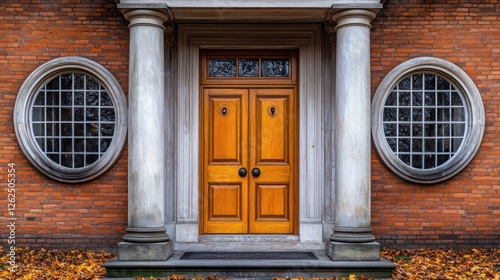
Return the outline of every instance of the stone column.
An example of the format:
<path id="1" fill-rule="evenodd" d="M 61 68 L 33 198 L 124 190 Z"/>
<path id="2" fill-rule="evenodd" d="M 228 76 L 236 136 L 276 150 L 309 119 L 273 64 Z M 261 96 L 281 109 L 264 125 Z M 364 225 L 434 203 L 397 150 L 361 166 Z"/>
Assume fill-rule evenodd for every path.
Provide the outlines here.
<path id="1" fill-rule="evenodd" d="M 336 31 L 336 72 L 335 107 L 336 125 L 335 144 L 336 170 L 335 183 L 336 187 L 335 220 L 334 230 L 327 247 L 327 253 L 334 261 L 347 261 L 380 260 L 380 248 L 371 232 L 370 188 L 371 182 L 371 167 L 370 160 L 371 156 L 370 103 L 370 22 L 376 15 L 376 11 L 360 9 L 340 10 L 332 15 L 332 19 L 337 22 Z"/>
<path id="2" fill-rule="evenodd" d="M 128 225 L 127 232 L 123 238 L 124 242 L 118 244 L 118 260 L 159 261 L 166 260 L 172 253 L 172 243 L 165 229 L 164 196 L 165 181 L 164 134 L 164 35 L 165 28 L 163 24 L 169 17 L 168 11 L 164 8 L 155 8 L 150 5 L 146 8 L 118 5 L 130 25 L 129 92 L 128 170 Z"/>

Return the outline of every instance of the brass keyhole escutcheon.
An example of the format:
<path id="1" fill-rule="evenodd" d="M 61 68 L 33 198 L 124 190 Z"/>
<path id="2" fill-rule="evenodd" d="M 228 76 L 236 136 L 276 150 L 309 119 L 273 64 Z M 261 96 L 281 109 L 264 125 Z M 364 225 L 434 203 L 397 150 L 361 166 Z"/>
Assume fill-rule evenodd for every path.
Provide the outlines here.
<path id="1" fill-rule="evenodd" d="M 267 112 L 269 116 L 273 118 L 277 116 L 278 114 L 278 107 L 274 106 L 276 105 L 272 105 L 268 107 Z"/>
<path id="2" fill-rule="evenodd" d="M 219 109 L 221 110 L 219 111 L 222 116 L 227 116 L 228 112 L 228 108 L 225 106 Z"/>

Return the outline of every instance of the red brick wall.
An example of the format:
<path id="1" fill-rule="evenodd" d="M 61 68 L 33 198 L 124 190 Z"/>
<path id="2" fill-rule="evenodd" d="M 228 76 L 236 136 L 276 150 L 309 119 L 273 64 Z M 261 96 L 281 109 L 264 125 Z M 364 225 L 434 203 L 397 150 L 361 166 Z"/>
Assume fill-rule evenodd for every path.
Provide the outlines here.
<path id="1" fill-rule="evenodd" d="M 13 109 L 17 93 L 26 77 L 41 64 L 51 59 L 64 56 L 82 56 L 93 60 L 103 65 L 117 78 L 126 93 L 127 92 L 128 62 L 128 24 L 117 9 L 115 0 L 100 0 L 56 1 L 6 0 L 0 6 L 0 174 L 0 181 L 2 188 L 0 199 L 0 212 L 3 217 L 7 217 L 7 163 L 15 163 L 16 175 L 16 246 L 53 247 L 114 248 L 124 234 L 127 223 L 127 152 L 125 151 L 116 165 L 102 177 L 87 183 L 71 185 L 58 183 L 46 177 L 31 165 L 20 149 L 14 132 L 13 121 Z M 1 243 L 6 240 L 7 229 L 3 221 L 0 232 Z"/>
<path id="2" fill-rule="evenodd" d="M 500 4 L 496 1 L 469 1 L 465 4 L 459 4 L 455 1 L 416 0 L 410 1 L 389 0 L 372 25 L 372 76 L 373 92 L 387 73 L 398 64 L 416 56 L 434 56 L 454 62 L 472 77 L 480 91 L 486 108 L 486 122 L 485 137 L 476 157 L 467 168 L 451 180 L 431 186 L 416 185 L 400 180 L 383 166 L 374 151 L 372 155 L 372 226 L 378 241 L 389 247 L 413 247 L 430 246 L 459 247 L 478 246 L 487 247 L 500 246 L 500 137 L 498 137 L 500 104 Z M 83 184 L 69 185 L 50 180 L 31 165 L 20 150 L 14 131 L 12 116 L 16 95 L 26 77 L 41 64 L 53 58 L 64 56 L 82 56 L 97 61 L 113 73 L 127 92 L 128 35 L 127 22 L 116 8 L 115 0 L 41 1 L 29 1 L 7 0 L 0 8 L 0 132 L 0 181 L 4 187 L 7 180 L 7 163 L 16 163 L 16 241 L 18 246 L 49 247 L 114 248 L 123 235 L 127 224 L 127 151 L 110 171 L 96 180 Z M 5 222 L 7 215 L 7 200 L 0 198 L 0 206 Z M 0 240 L 6 240 L 7 232 L 4 226 L 0 231 Z M 6 197 L 5 187 L 2 196 Z"/>
<path id="3" fill-rule="evenodd" d="M 377 238 L 384 246 L 395 247 L 420 247 L 424 246 L 441 247 L 500 247 L 500 117 L 500 3 L 495 0 L 460 1 L 452 0 L 389 0 L 372 25 L 372 92 L 374 92 L 386 74 L 397 65 L 412 58 L 422 56 L 433 56 L 453 62 L 466 72 L 476 84 L 482 96 L 486 113 L 486 123 L 484 139 L 476 157 L 461 173 L 446 182 L 428 186 L 412 184 L 399 179 L 384 167 L 375 152 L 372 153 L 372 227 Z"/>

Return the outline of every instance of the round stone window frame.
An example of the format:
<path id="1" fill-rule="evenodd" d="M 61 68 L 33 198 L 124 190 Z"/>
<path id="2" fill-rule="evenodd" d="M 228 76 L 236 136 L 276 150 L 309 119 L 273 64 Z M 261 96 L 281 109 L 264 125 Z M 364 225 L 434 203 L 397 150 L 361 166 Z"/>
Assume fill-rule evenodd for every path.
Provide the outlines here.
<path id="1" fill-rule="evenodd" d="M 375 147 L 378 154 L 383 163 L 389 170 L 405 180 L 420 184 L 433 184 L 445 181 L 456 175 L 466 167 L 476 154 L 479 148 L 484 134 L 485 118 L 485 110 L 479 90 L 472 80 L 464 71 L 454 64 L 443 59 L 432 57 L 418 57 L 402 63 L 389 72 L 382 81 L 375 94 L 372 103 L 372 133 Z M 401 80 L 410 75 L 419 73 L 428 73 L 437 75 L 446 79 L 456 87 L 464 96 L 464 105 L 467 117 L 466 132 L 462 144 L 453 157 L 441 165 L 430 169 L 419 169 L 408 166 L 397 157 L 388 144 L 383 130 L 383 112 L 387 98 L 392 90 Z"/>
<path id="2" fill-rule="evenodd" d="M 128 110 L 126 97 L 120 85 L 116 79 L 108 70 L 98 63 L 89 59 L 81 57 L 62 57 L 48 61 L 40 66 L 31 73 L 24 82 L 19 91 L 14 108 L 14 126 L 16 135 L 21 148 L 28 159 L 36 168 L 47 176 L 60 182 L 67 183 L 80 183 L 90 181 L 98 177 L 108 171 L 116 162 L 120 157 L 125 145 L 127 133 Z M 109 148 L 98 160 L 87 166 L 79 168 L 69 168 L 58 164 L 48 158 L 40 149 L 35 139 L 31 126 L 30 112 L 36 96 L 43 85 L 52 79 L 60 75 L 69 72 L 78 72 L 92 76 L 100 82 L 102 86 L 106 89 L 114 104 L 116 116 L 114 134 Z"/>

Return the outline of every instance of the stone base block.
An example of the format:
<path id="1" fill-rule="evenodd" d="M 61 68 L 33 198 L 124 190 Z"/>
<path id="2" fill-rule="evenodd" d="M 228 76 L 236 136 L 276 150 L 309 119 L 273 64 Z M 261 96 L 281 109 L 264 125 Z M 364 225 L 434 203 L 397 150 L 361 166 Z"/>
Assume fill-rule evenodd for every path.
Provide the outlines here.
<path id="1" fill-rule="evenodd" d="M 166 242 L 152 243 L 140 243 L 122 242 L 118 243 L 118 261 L 166 261 L 173 253 L 173 246 L 171 241 Z"/>
<path id="2" fill-rule="evenodd" d="M 327 243 L 327 255 L 334 261 L 380 261 L 380 245 L 378 242 L 358 243 L 350 243 L 336 242 L 332 241 Z"/>

